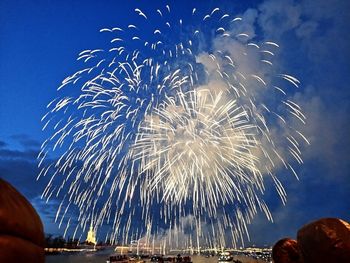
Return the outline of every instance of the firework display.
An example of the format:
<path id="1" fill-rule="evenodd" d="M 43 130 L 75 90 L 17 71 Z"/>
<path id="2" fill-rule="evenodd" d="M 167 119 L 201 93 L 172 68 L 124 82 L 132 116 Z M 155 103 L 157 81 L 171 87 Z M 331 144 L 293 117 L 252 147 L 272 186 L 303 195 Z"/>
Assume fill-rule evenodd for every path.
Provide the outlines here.
<path id="1" fill-rule="evenodd" d="M 55 219 L 74 235 L 92 224 L 97 229 L 105 224 L 109 227 L 108 238 L 116 242 L 121 239 L 126 243 L 142 237 L 146 244 L 154 244 L 160 236 L 164 237 L 161 244 L 166 247 L 183 246 L 236 246 L 248 236 L 248 226 L 257 213 L 262 212 L 272 221 L 272 216 L 263 198 L 266 179 L 273 182 L 282 202 L 286 203 L 286 193 L 277 173 L 284 169 L 297 176 L 292 164 L 302 164 L 301 149 L 307 140 L 297 128 L 305 123 L 305 117 L 300 108 L 292 99 L 293 91 L 301 84 L 294 76 L 278 72 L 273 63 L 278 44 L 270 41 L 255 39 L 242 29 L 242 18 L 227 14 L 217 7 L 206 15 L 193 8 L 185 20 L 173 18 L 169 5 L 148 13 L 135 8 L 135 21 L 141 21 L 124 27 L 103 28 L 99 32 L 110 41 L 103 49 L 83 50 L 76 59 L 85 66 L 64 80 L 58 89 L 59 97 L 48 104 L 48 113 L 42 118 L 44 127 L 51 135 L 43 144 L 39 156 L 41 172 L 38 177 L 47 176 L 50 180 L 42 195 L 48 200 L 54 195 L 62 199 Z M 78 225 L 73 227 L 69 210 L 78 209 Z"/>

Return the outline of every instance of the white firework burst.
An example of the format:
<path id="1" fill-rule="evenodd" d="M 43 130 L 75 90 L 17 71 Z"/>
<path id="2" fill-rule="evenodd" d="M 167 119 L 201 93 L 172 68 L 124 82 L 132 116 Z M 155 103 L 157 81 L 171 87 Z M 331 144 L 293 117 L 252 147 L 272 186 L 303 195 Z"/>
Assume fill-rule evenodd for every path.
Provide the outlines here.
<path id="1" fill-rule="evenodd" d="M 298 87 L 300 81 L 287 74 L 275 74 L 271 60 L 278 45 L 270 41 L 254 43 L 246 32 L 236 32 L 237 25 L 242 19 L 222 12 L 218 7 L 202 17 L 197 10 L 193 8 L 188 25 L 181 19 L 175 24 L 170 24 L 170 6 L 155 11 L 162 24 L 150 22 L 147 14 L 139 9 L 134 10 L 152 29 L 131 24 L 125 29 L 117 27 L 100 29 L 102 33 L 112 34 L 109 49 L 83 50 L 77 58 L 89 66 L 66 78 L 58 89 L 63 94 L 48 105 L 49 111 L 43 118 L 45 128 L 50 127 L 53 135 L 44 142 L 39 156 L 41 171 L 39 177 L 47 175 L 51 178 L 43 194 L 49 200 L 53 194 L 63 195 L 63 200 L 57 212 L 56 221 L 61 216 L 61 225 L 71 204 L 79 209 L 79 222 L 73 234 L 80 228 L 84 230 L 91 220 L 97 228 L 105 223 L 112 225 L 110 238 L 115 241 L 123 235 L 124 241 L 145 236 L 148 244 L 154 242 L 154 236 L 164 228 L 170 229 L 172 234 L 164 242 L 169 245 L 178 244 L 179 233 L 187 228 L 182 219 L 190 217 L 195 221 L 189 226 L 194 233 L 182 245 L 199 244 L 203 242 L 211 246 L 226 246 L 227 239 L 235 245 L 248 234 L 247 225 L 260 210 L 272 221 L 272 217 L 262 197 L 264 190 L 264 179 L 267 174 L 272 178 L 282 201 L 286 202 L 286 194 L 276 174 L 280 164 L 296 175 L 291 163 L 295 161 L 302 163 L 300 146 L 308 140 L 292 126 L 295 120 L 305 124 L 305 118 L 299 106 L 288 97 L 290 88 L 280 88 L 278 79 L 287 81 L 288 85 Z M 198 21 L 202 21 L 197 28 L 190 21 Z M 51 161 L 52 155 L 58 158 Z"/>
<path id="2" fill-rule="evenodd" d="M 153 190 L 158 188 L 162 193 L 164 200 L 174 202 L 182 203 L 192 198 L 194 207 L 199 207 L 201 204 L 210 208 L 216 208 L 221 204 L 238 200 L 240 196 L 244 196 L 239 189 L 239 185 L 245 185 L 249 182 L 256 182 L 258 180 L 249 178 L 260 174 L 256 166 L 257 158 L 252 154 L 251 150 L 259 145 L 255 137 L 256 130 L 254 125 L 250 124 L 247 114 L 241 107 L 237 107 L 235 100 L 226 101 L 222 92 L 214 94 L 209 90 L 196 90 L 183 93 L 179 93 L 172 101 L 166 102 L 153 111 L 150 116 L 146 116 L 141 125 L 138 136 L 131 150 L 135 160 L 140 160 L 138 175 L 150 170 L 150 175 L 145 181 L 149 184 L 148 188 Z"/>

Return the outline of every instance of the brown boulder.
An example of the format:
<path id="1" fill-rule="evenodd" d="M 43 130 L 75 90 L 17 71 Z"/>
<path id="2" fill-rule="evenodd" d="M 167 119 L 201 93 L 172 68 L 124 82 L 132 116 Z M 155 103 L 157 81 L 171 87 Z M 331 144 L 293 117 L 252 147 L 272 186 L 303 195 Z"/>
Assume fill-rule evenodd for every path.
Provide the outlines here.
<path id="1" fill-rule="evenodd" d="M 30 262 L 37 263 L 44 262 L 44 237 L 43 226 L 40 218 L 32 206 L 23 195 L 22 195 L 8 183 L 0 178 L 0 262 L 22 262 L 17 258 L 23 257 L 27 263 Z"/>
<path id="2" fill-rule="evenodd" d="M 298 245 L 300 250 L 300 253 L 304 261 L 308 263 L 333 262 L 350 262 L 350 225 L 346 222 L 342 220 L 334 218 L 324 218 L 306 225 L 299 230 L 297 236 Z"/>
<path id="3" fill-rule="evenodd" d="M 280 240 L 273 246 L 272 253 L 272 257 L 274 262 L 277 263 L 299 263 L 300 261 L 300 256 L 299 254 L 297 241 L 289 238 L 285 238 Z"/>
<path id="4" fill-rule="evenodd" d="M 0 235 L 0 262 L 8 262 L 6 263 L 18 262 L 41 263 L 45 261 L 43 248 L 36 245 L 26 240 L 12 236 Z"/>

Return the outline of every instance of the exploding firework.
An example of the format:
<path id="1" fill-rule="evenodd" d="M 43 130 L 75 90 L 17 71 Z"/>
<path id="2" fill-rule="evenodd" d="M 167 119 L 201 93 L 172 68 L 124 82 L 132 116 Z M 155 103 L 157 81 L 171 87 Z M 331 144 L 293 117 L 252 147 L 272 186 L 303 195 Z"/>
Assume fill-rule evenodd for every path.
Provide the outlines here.
<path id="1" fill-rule="evenodd" d="M 296 176 L 292 163 L 302 163 L 300 147 L 308 140 L 295 128 L 298 122 L 305 124 L 305 117 L 300 108 L 288 95 L 292 87 L 298 87 L 299 81 L 290 75 L 275 73 L 272 60 L 278 45 L 270 41 L 252 42 L 252 38 L 245 32 L 238 32 L 243 19 L 223 13 L 217 8 L 203 16 L 194 8 L 186 23 L 181 19 L 172 23 L 170 6 L 155 11 L 151 19 L 139 9 L 135 9 L 145 29 L 131 23 L 125 28 L 104 28 L 99 31 L 110 36 L 110 43 L 107 49 L 83 50 L 77 59 L 84 62 L 85 68 L 66 78 L 58 89 L 61 95 L 48 104 L 48 113 L 43 117 L 44 129 L 50 129 L 52 136 L 44 142 L 39 156 L 41 171 L 39 176 L 49 176 L 50 180 L 42 195 L 49 200 L 53 194 L 63 197 L 55 218 L 62 224 L 70 207 L 77 207 L 79 214 L 77 227 L 73 230 L 75 235 L 80 228 L 84 230 L 91 221 L 96 228 L 105 224 L 111 227 L 109 238 L 116 241 L 122 237 L 124 242 L 144 237 L 146 244 L 154 244 L 157 235 L 163 235 L 166 228 L 169 234 L 163 244 L 179 246 L 179 241 L 185 234 L 186 240 L 180 246 L 226 246 L 228 241 L 236 245 L 248 235 L 247 225 L 260 210 L 272 221 L 272 217 L 262 197 L 265 190 L 264 183 L 266 177 L 272 178 L 282 202 L 286 202 L 286 194 L 275 172 L 284 167 Z M 70 227 L 70 218 L 66 224 L 66 233 Z M 201 21 L 196 28 L 193 21 Z"/>

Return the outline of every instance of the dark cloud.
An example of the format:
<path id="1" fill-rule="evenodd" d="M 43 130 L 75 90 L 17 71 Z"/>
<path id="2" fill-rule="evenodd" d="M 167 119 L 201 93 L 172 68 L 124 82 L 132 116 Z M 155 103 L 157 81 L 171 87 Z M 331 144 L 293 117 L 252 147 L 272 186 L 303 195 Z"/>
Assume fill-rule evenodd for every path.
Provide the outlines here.
<path id="1" fill-rule="evenodd" d="M 12 184 L 22 193 L 28 198 L 30 198 L 38 194 L 42 189 L 42 185 L 39 185 L 35 180 L 39 172 L 37 158 L 39 150 L 37 147 L 33 148 L 24 146 L 22 150 L 10 148 L 11 144 L 13 146 L 11 142 L 6 144 L 4 141 L 4 147 L 0 148 L 0 177 L 8 181 Z M 9 137 L 17 141 L 22 141 L 21 145 L 30 145 L 32 146 L 37 145 L 29 141 L 35 141 L 30 139 L 25 135 L 17 135 Z"/>
<path id="2" fill-rule="evenodd" d="M 0 148 L 3 148 L 7 146 L 7 145 L 4 141 L 0 141 Z"/>
<path id="3" fill-rule="evenodd" d="M 38 154 L 38 151 L 34 150 L 21 151 L 17 150 L 1 149 L 0 150 L 0 158 L 3 159 L 25 159 L 29 161 L 36 161 L 36 158 Z"/>
<path id="4" fill-rule="evenodd" d="M 41 144 L 38 141 L 31 138 L 28 135 L 24 134 L 16 134 L 18 135 L 14 135 L 10 137 L 20 143 L 20 145 L 24 148 L 40 148 Z"/>
<path id="5" fill-rule="evenodd" d="M 45 232 L 57 235 L 62 235 L 62 229 L 58 229 L 58 224 L 55 223 L 55 217 L 60 201 L 52 197 L 49 202 L 41 199 L 41 195 L 50 178 L 46 177 L 36 180 L 40 170 L 38 167 L 37 154 L 38 154 L 37 150 L 28 149 L 26 150 L 11 150 L 6 148 L 0 149 L 0 178 L 4 179 L 12 185 L 22 194 L 28 199 L 37 211 L 43 221 Z M 26 136 L 21 137 L 13 136 L 14 139 L 22 140 L 23 144 L 21 145 L 34 146 L 38 144 L 35 144 L 30 142 Z M 72 223 L 76 224 L 77 222 L 73 214 L 69 213 L 68 216 L 73 218 Z M 9 144 L 3 143 L 4 147 Z M 67 218 L 63 221 L 66 223 L 68 219 Z"/>
<path id="6" fill-rule="evenodd" d="M 40 217 L 44 224 L 44 232 L 48 234 L 51 234 L 55 236 L 61 236 L 63 231 L 63 230 L 59 228 L 60 219 L 59 217 L 57 222 L 55 222 L 55 219 L 56 215 L 59 205 L 60 205 L 58 200 L 52 199 L 48 201 L 45 200 L 40 197 L 42 196 L 36 196 L 30 199 L 31 203 L 38 213 Z M 68 220 L 68 215 L 63 221 L 63 225 L 64 227 Z M 70 222 L 72 222 L 72 224 L 77 225 L 77 221 L 73 216 L 74 220 Z M 62 208 L 65 209 L 65 207 Z"/>
<path id="7" fill-rule="evenodd" d="M 0 158 L 0 177 L 4 179 L 12 184 L 23 194 L 28 198 L 34 197 L 39 194 L 42 190 L 43 185 L 35 181 L 38 173 L 37 163 L 33 159 L 29 160 L 21 158 L 15 158 L 10 159 L 6 159 Z"/>
<path id="8" fill-rule="evenodd" d="M 0 177 L 11 183 L 13 185 L 23 194 L 30 199 L 40 194 L 43 188 L 43 182 L 37 182 L 36 177 L 38 176 L 39 170 L 37 166 L 38 164 L 37 160 L 38 150 L 31 149 L 23 150 L 14 150 L 6 148 L 2 148 L 0 151 Z"/>
<path id="9" fill-rule="evenodd" d="M 41 196 L 36 196 L 32 198 L 31 197 L 31 202 L 43 219 L 45 219 L 45 221 L 49 221 L 54 222 L 57 211 L 60 204 L 58 200 L 54 199 L 52 199 L 48 201 L 44 199 L 41 198 Z M 63 211 L 64 211 L 65 207 L 62 207 Z"/>

